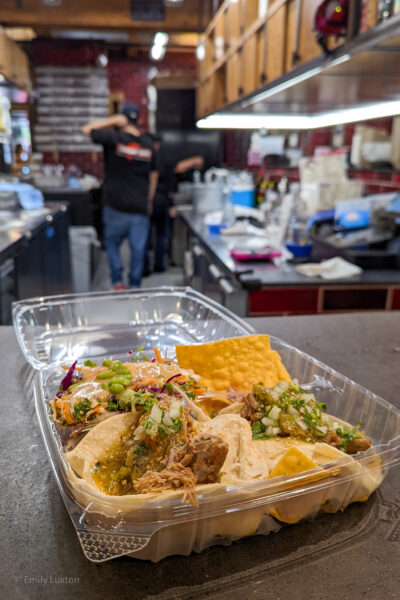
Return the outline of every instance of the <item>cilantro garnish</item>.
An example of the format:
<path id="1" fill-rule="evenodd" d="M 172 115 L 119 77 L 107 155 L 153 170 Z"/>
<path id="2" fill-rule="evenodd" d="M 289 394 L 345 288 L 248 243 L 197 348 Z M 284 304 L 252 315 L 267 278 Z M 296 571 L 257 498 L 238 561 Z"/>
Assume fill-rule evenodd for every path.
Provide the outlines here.
<path id="1" fill-rule="evenodd" d="M 265 432 L 265 428 L 261 422 L 262 421 L 255 421 L 252 425 L 251 430 L 252 428 L 252 435 L 253 439 L 269 439 L 270 435 L 269 437 Z"/>
<path id="2" fill-rule="evenodd" d="M 116 397 L 110 397 L 108 400 L 106 407 L 106 410 L 111 412 L 112 411 L 118 411 L 119 409 L 118 401 Z"/>
<path id="3" fill-rule="evenodd" d="M 144 346 L 141 346 L 133 350 L 134 356 L 130 357 L 130 362 L 147 362 L 151 360 L 144 354 L 143 349 L 144 351 Z"/>
<path id="4" fill-rule="evenodd" d="M 142 406 L 144 411 L 146 412 L 150 411 L 152 407 L 156 402 L 156 396 L 144 390 L 140 390 L 135 392 L 134 397 L 134 402 L 136 406 Z"/>
<path id="5" fill-rule="evenodd" d="M 341 446 L 346 453 L 347 449 L 348 443 L 354 439 L 360 439 L 363 437 L 359 430 L 361 423 L 359 423 L 354 427 L 346 427 L 348 426 L 339 427 L 335 429 L 336 434 L 341 438 L 342 442 Z"/>
<path id="6" fill-rule="evenodd" d="M 83 417 L 84 417 L 89 410 L 91 410 L 91 405 L 90 401 L 86 398 L 81 401 L 75 404 L 74 409 L 74 415 L 76 422 L 81 422 Z"/>

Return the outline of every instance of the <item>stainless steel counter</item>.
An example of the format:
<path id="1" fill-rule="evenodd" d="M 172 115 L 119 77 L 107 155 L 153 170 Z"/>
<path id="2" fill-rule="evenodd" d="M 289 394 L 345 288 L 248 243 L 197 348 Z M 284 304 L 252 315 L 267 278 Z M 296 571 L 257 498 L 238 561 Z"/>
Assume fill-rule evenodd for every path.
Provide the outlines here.
<path id="1" fill-rule="evenodd" d="M 400 270 L 365 270 L 358 276 L 346 279 L 323 280 L 317 277 L 306 277 L 298 273 L 293 263 L 284 263 L 278 266 L 272 262 L 248 261 L 236 261 L 230 255 L 230 248 L 243 242 L 244 237 L 216 235 L 210 234 L 202 216 L 196 215 L 190 210 L 180 210 L 179 215 L 187 230 L 193 263 L 191 267 L 194 273 L 188 277 L 188 282 L 195 288 L 222 303 L 241 316 L 268 314 L 303 314 L 342 310 L 379 310 L 400 308 Z"/>

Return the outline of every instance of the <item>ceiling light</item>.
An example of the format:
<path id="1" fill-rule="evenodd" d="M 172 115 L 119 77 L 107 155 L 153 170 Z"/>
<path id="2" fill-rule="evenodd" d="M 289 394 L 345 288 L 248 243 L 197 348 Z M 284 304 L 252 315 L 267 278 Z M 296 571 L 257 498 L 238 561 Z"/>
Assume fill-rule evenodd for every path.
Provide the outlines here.
<path id="1" fill-rule="evenodd" d="M 153 45 L 150 51 L 150 57 L 154 60 L 162 60 L 165 54 L 166 50 L 166 46 L 168 42 L 169 37 L 167 33 L 161 32 L 157 32 L 154 37 Z"/>
<path id="2" fill-rule="evenodd" d="M 169 37 L 167 33 L 161 32 L 157 32 L 154 37 L 153 45 L 160 45 L 162 46 L 167 44 L 168 42 Z"/>
<path id="3" fill-rule="evenodd" d="M 205 56 L 205 48 L 204 44 L 199 44 L 196 49 L 196 56 L 198 60 L 204 60 Z"/>
<path id="4" fill-rule="evenodd" d="M 150 55 L 153 60 L 162 60 L 165 54 L 166 49 L 165 46 L 157 45 L 153 45 L 150 51 Z"/>
<path id="5" fill-rule="evenodd" d="M 183 5 L 184 0 L 164 0 L 164 4 L 168 7 L 179 7 Z"/>

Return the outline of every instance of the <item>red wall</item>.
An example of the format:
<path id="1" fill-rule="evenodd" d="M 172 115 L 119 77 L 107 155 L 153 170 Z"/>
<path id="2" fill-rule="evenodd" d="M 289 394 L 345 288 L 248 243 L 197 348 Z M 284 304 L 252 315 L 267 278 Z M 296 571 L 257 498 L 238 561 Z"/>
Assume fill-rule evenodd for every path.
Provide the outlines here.
<path id="1" fill-rule="evenodd" d="M 135 58 L 126 58 L 126 49 L 122 47 L 108 48 L 109 62 L 107 69 L 109 81 L 110 92 L 123 92 L 126 101 L 135 102 L 141 107 L 142 111 L 139 123 L 146 130 L 147 124 L 146 89 L 156 68 L 159 75 L 183 73 L 196 77 L 196 61 L 194 52 L 167 52 L 165 58 L 160 62 L 151 61 L 148 52 L 138 51 Z M 98 42 L 79 42 L 63 40 L 35 40 L 27 48 L 34 66 L 42 65 L 49 66 L 94 66 L 98 54 L 105 50 Z M 44 153 L 44 162 L 54 163 L 59 162 L 65 166 L 76 165 L 84 172 L 103 177 L 103 157 L 102 152 L 96 153 L 76 152 L 74 153 L 59 153 L 58 157 L 52 153 Z"/>
<path id="2" fill-rule="evenodd" d="M 261 175 L 261 169 L 247 167 L 247 152 L 250 140 L 250 133 L 246 131 L 228 131 L 224 135 L 225 160 L 228 167 L 247 169 Z M 400 190 L 400 172 L 387 172 L 376 170 L 372 171 L 356 169 L 352 169 L 348 171 L 349 178 L 365 179 L 364 192 L 368 194 L 396 191 Z M 329 128 L 310 130 L 301 132 L 299 145 L 302 149 L 304 156 L 312 156 L 316 148 L 320 146 L 330 146 L 333 129 Z M 297 168 L 276 167 L 268 172 L 276 179 L 286 176 L 291 181 L 299 181 L 299 173 Z M 360 123 L 390 132 L 392 120 L 388 118 Z M 344 145 L 350 147 L 356 123 L 344 125 Z"/>

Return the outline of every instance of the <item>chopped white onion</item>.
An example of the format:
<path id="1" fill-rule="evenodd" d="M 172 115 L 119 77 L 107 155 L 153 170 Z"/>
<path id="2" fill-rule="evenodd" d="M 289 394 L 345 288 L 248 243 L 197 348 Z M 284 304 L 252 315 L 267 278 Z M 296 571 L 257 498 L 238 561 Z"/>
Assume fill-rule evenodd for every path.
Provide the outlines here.
<path id="1" fill-rule="evenodd" d="M 273 435 L 279 435 L 277 434 L 281 433 L 281 431 L 280 427 L 273 427 L 272 430 Z"/>
<path id="2" fill-rule="evenodd" d="M 172 399 L 170 406 L 169 412 L 172 419 L 175 419 L 181 416 L 181 411 L 182 405 L 180 401 L 176 399 Z"/>
<path id="3" fill-rule="evenodd" d="M 281 394 L 285 392 L 289 389 L 289 383 L 287 382 L 282 381 L 274 387 L 274 390 L 277 390 Z"/>
<path id="4" fill-rule="evenodd" d="M 266 429 L 266 434 L 269 435 L 273 435 L 273 428 L 272 426 L 268 426 Z"/>
<path id="5" fill-rule="evenodd" d="M 155 403 L 152 407 L 151 413 L 150 414 L 150 418 L 153 422 L 157 424 L 161 423 L 163 412 L 161 408 L 156 404 Z"/>
<path id="6" fill-rule="evenodd" d="M 281 410 L 278 406 L 273 406 L 269 412 L 268 417 L 274 421 L 278 421 L 277 420 L 280 414 Z"/>
<path id="7" fill-rule="evenodd" d="M 141 425 L 137 427 L 134 433 L 134 439 L 136 440 L 140 440 L 142 437 L 144 433 L 144 429 L 142 425 Z"/>
<path id="8" fill-rule="evenodd" d="M 301 418 L 297 418 L 296 421 L 297 425 L 304 431 L 307 431 L 308 429 L 308 427 Z"/>
<path id="9" fill-rule="evenodd" d="M 295 417 L 297 417 L 299 416 L 299 412 L 294 406 L 290 405 L 289 405 L 288 409 L 288 413 Z"/>
<path id="10" fill-rule="evenodd" d="M 261 420 L 261 421 L 266 427 L 274 425 L 274 420 L 269 418 L 270 417 L 263 417 Z"/>
<path id="11" fill-rule="evenodd" d="M 173 421 L 171 417 L 169 412 L 165 412 L 163 418 L 163 423 L 168 427 L 173 425 Z"/>

